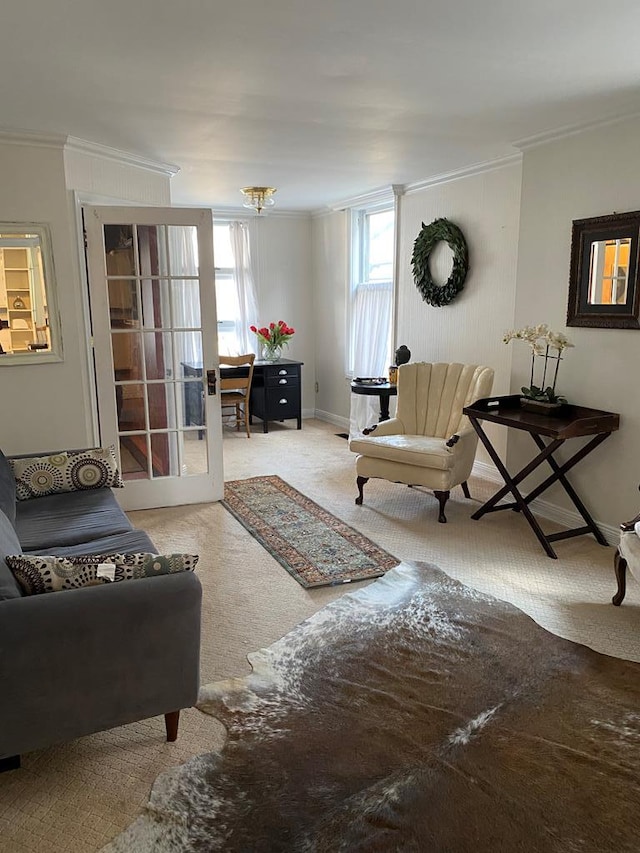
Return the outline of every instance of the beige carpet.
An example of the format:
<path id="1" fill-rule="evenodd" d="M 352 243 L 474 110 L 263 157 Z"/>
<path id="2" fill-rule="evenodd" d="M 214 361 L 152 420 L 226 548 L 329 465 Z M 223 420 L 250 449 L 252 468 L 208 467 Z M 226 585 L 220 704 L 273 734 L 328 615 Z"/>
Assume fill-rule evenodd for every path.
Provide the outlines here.
<path id="1" fill-rule="evenodd" d="M 353 504 L 356 493 L 353 460 L 346 441 L 334 435 L 339 429 L 317 421 L 305 421 L 302 432 L 287 424 L 270 427 L 269 435 L 254 431 L 251 438 L 225 431 L 225 475 L 228 480 L 275 473 L 400 559 L 432 562 L 463 582 L 516 604 L 552 632 L 609 654 L 640 661 L 640 585 L 631 584 L 621 609 L 609 604 L 615 588 L 612 566 L 613 548 L 602 548 L 589 536 L 557 543 L 558 561 L 547 559 L 524 520 L 514 512 L 498 513 L 476 522 L 469 520 L 473 506 L 456 488 L 447 507 L 448 525 L 437 524 L 437 503 L 433 496 L 395 484 L 373 481 L 366 485 L 364 507 Z M 222 744 L 225 732 L 217 721 L 192 709 L 182 714 L 179 739 L 175 744 L 166 744 L 161 717 L 23 756 L 23 770 L 0 775 L 0 852 L 12 853 L 27 851 L 96 851 L 135 818 L 146 802 L 152 782 L 162 770 Z M 146 529 L 160 550 L 199 552 L 198 572 L 204 588 L 202 683 L 249 672 L 246 653 L 270 644 L 329 601 L 345 593 L 345 587 L 304 590 L 219 504 L 133 512 L 133 523 Z M 478 499 L 486 499 L 496 486 L 471 480 L 471 492 Z"/>

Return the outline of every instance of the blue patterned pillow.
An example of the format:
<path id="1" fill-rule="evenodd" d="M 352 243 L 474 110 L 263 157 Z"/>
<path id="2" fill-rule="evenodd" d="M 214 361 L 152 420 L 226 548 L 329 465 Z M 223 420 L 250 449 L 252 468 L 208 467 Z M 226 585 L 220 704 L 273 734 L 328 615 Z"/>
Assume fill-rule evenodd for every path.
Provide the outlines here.
<path id="1" fill-rule="evenodd" d="M 97 448 L 80 451 L 67 451 L 48 456 L 17 458 L 9 460 L 16 483 L 16 496 L 19 501 L 56 493 L 112 487 L 121 488 L 124 484 L 117 463 L 114 446 L 107 448 Z"/>

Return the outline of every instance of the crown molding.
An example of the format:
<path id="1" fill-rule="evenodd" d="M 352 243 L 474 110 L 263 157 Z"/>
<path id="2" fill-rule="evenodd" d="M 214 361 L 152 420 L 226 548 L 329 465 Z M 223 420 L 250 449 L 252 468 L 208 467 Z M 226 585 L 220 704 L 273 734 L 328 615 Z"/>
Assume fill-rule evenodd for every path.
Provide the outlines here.
<path id="1" fill-rule="evenodd" d="M 26 146 L 63 149 L 68 137 L 62 134 L 46 133 L 32 131 L 14 130 L 0 130 L 0 144 L 4 144 Z"/>
<path id="2" fill-rule="evenodd" d="M 525 151 L 529 149 L 589 131 L 607 127 L 630 120 L 636 119 L 640 117 L 640 111 L 617 116 L 604 119 L 600 119 L 580 124 L 570 125 L 537 134 L 514 141 L 513 146 L 521 151 Z"/>
<path id="3" fill-rule="evenodd" d="M 68 135 L 19 130 L 0 130 L 0 144 L 49 148 L 86 154 L 125 165 L 131 165 L 171 177 L 180 171 L 180 167 L 121 150 Z"/>
<path id="4" fill-rule="evenodd" d="M 356 196 L 353 196 L 338 202 L 328 205 L 329 210 L 334 212 L 352 208 L 369 208 L 381 205 L 392 204 L 397 196 L 404 192 L 404 185 L 387 185 Z"/>
<path id="5" fill-rule="evenodd" d="M 407 184 L 405 188 L 405 194 L 412 194 L 434 186 L 493 171 L 503 168 L 521 163 L 522 159 L 522 153 L 515 153 L 499 158 L 439 174 L 421 181 Z"/>
<path id="6" fill-rule="evenodd" d="M 213 206 L 209 203 L 205 202 L 199 203 L 178 203 L 171 201 L 171 207 L 178 208 L 187 208 L 200 207 L 212 209 L 212 215 L 220 219 L 237 220 L 242 220 L 248 222 L 274 218 L 310 218 L 311 214 L 308 210 L 294 211 L 296 210 L 281 210 L 270 208 L 267 214 L 264 209 L 260 215 L 248 208 L 231 206 Z"/>
<path id="7" fill-rule="evenodd" d="M 130 165 L 172 177 L 180 171 L 180 167 L 176 165 L 154 160 L 140 155 L 74 137 L 70 136 L 66 138 L 65 149 L 77 153 L 88 154 L 92 156 L 126 165 Z"/>

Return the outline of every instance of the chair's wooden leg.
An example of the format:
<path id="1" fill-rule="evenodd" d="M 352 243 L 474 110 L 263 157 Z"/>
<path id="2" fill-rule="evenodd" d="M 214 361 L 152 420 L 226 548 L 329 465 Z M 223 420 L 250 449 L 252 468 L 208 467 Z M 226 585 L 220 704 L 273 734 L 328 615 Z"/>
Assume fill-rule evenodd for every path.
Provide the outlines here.
<path id="1" fill-rule="evenodd" d="M 362 505 L 363 501 L 363 488 L 369 478 L 360 476 L 357 477 L 358 496 L 355 500 L 356 505 Z"/>
<path id="2" fill-rule="evenodd" d="M 467 499 L 471 499 L 471 495 L 469 489 L 467 481 L 463 481 L 461 485 L 464 495 Z"/>
<path id="3" fill-rule="evenodd" d="M 12 770 L 19 769 L 21 765 L 21 759 L 20 755 L 13 755 L 15 756 L 10 756 L 0 759 L 0 773 Z"/>
<path id="4" fill-rule="evenodd" d="M 446 517 L 444 513 L 444 508 L 447 501 L 450 495 L 450 491 L 449 490 L 445 491 L 434 491 L 434 496 L 438 499 L 439 505 L 439 514 L 438 521 L 441 523 L 446 523 L 447 521 Z"/>
<path id="5" fill-rule="evenodd" d="M 247 436 L 249 438 L 251 437 L 250 430 L 249 406 L 248 400 L 244 403 L 244 420 Z"/>
<path id="6" fill-rule="evenodd" d="M 621 555 L 617 548 L 614 558 L 614 565 L 618 588 L 616 594 L 612 597 L 612 602 L 615 606 L 619 606 L 622 602 L 626 593 L 626 578 L 627 562 Z"/>
<path id="7" fill-rule="evenodd" d="M 167 742 L 173 742 L 177 741 L 180 711 L 169 712 L 164 714 L 165 720 L 166 736 Z"/>

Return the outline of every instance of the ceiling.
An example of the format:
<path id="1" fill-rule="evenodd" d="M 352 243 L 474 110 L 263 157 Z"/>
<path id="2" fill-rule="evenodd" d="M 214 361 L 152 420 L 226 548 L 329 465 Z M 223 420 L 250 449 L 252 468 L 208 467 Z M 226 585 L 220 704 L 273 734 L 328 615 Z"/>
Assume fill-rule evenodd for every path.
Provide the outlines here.
<path id="1" fill-rule="evenodd" d="M 180 0 L 24 0 L 3 6 L 0 33 L 0 129 L 62 133 L 179 166 L 180 172 L 171 180 L 174 203 L 239 208 L 243 199 L 238 188 L 252 184 L 277 186 L 276 204 L 281 210 L 313 210 L 391 184 L 406 184 L 516 153 L 515 142 L 541 133 L 640 112 L 639 0 L 619 0 L 611 7 L 598 0 L 365 0 Z"/>

